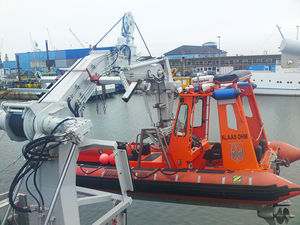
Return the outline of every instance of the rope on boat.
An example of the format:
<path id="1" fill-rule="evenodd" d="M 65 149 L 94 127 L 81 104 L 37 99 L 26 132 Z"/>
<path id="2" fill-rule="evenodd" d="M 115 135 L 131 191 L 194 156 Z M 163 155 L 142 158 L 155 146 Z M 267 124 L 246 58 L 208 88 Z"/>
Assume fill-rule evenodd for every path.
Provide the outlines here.
<path id="1" fill-rule="evenodd" d="M 160 168 L 160 172 L 165 175 L 174 175 L 178 173 L 179 171 L 180 173 L 180 169 L 173 171 L 175 172 L 169 173 L 168 173 L 164 171 L 161 169 Z"/>
<path id="2" fill-rule="evenodd" d="M 148 178 L 157 173 L 157 172 L 161 172 L 163 174 L 168 176 L 178 174 L 176 173 L 180 172 L 180 169 L 173 171 L 175 172 L 169 173 L 165 172 L 164 169 L 160 168 L 157 168 L 157 169 L 150 173 L 144 176 L 139 176 L 132 170 L 133 177 L 134 175 L 137 178 L 143 179 Z"/>
<path id="3" fill-rule="evenodd" d="M 133 171 L 130 172 L 137 178 L 143 179 L 148 178 L 155 174 L 156 173 L 161 169 L 159 168 L 157 168 L 157 169 L 152 172 L 153 173 L 148 174 L 145 176 L 139 176 Z"/>
<path id="4" fill-rule="evenodd" d="M 102 168 L 104 167 L 102 166 L 100 166 L 95 169 L 94 170 L 89 172 L 84 170 L 83 167 L 82 163 L 81 165 L 80 163 L 79 167 L 82 172 L 86 175 L 89 175 L 101 169 Z"/>
<path id="5" fill-rule="evenodd" d="M 258 141 L 262 133 L 264 126 L 262 124 L 260 132 L 256 140 L 254 141 L 257 142 Z"/>

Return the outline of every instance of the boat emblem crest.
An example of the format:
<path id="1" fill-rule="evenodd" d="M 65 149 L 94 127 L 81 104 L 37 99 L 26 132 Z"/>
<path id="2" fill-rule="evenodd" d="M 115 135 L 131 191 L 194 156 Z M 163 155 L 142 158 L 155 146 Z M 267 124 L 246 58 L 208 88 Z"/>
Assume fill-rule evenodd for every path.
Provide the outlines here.
<path id="1" fill-rule="evenodd" d="M 245 154 L 244 147 L 243 143 L 229 143 L 229 146 L 231 159 L 237 162 L 240 162 L 244 160 Z"/>

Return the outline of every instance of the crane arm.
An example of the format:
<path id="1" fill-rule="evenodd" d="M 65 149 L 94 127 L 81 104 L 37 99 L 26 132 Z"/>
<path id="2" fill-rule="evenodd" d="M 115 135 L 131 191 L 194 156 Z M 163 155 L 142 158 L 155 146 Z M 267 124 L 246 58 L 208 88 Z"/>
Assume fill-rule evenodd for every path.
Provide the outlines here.
<path id="1" fill-rule="evenodd" d="M 48 120 L 47 124 L 43 121 L 51 116 L 59 118 L 74 117 L 79 117 L 83 112 L 87 101 L 93 93 L 97 85 L 114 84 L 123 83 L 127 90 L 123 99 L 127 102 L 135 89 L 136 88 L 146 88 L 148 91 L 157 95 L 157 105 L 163 106 L 157 108 L 159 121 L 161 127 L 169 126 L 172 119 L 172 109 L 170 108 L 172 104 L 168 102 L 171 94 L 176 93 L 176 85 L 173 81 L 168 59 L 164 58 L 152 58 L 141 62 L 136 54 L 131 54 L 135 48 L 133 40 L 130 35 L 122 44 L 119 39 L 117 45 L 109 50 L 94 50 L 87 56 L 78 60 L 51 88 L 48 92 L 43 95 L 37 102 L 31 102 L 27 104 L 9 103 L 3 103 L 2 106 L 8 116 L 4 119 L 14 118 L 16 113 L 21 116 L 20 124 L 23 120 L 23 124 L 19 126 L 20 130 L 16 136 L 14 128 L 10 127 L 10 123 L 6 122 L 3 128 L 9 130 L 9 134 L 12 139 L 22 141 L 27 139 L 31 140 L 45 134 L 46 126 L 52 123 L 56 124 L 55 120 Z M 130 17 L 131 20 L 129 25 L 133 26 L 132 17 Z M 80 122 L 80 117 L 75 120 Z M 133 31 L 129 27 L 125 29 Z M 129 86 L 127 82 L 132 83 Z"/>
<path id="2" fill-rule="evenodd" d="M 74 37 L 80 45 L 82 48 L 86 48 L 85 47 L 83 44 L 74 32 L 69 28 L 69 30 Z"/>
<path id="3" fill-rule="evenodd" d="M 17 102 L 9 103 L 4 101 L 1 105 L 3 110 L 0 110 L 0 129 L 5 130 L 9 137 L 15 141 L 31 140 L 23 149 L 24 156 L 28 158 L 23 167 L 30 165 L 29 169 L 38 168 L 40 173 L 38 182 L 41 192 L 45 197 L 45 206 L 49 211 L 45 212 L 43 203 L 41 209 L 37 210 L 36 206 L 20 207 L 11 202 L 12 206 L 21 211 L 37 211 L 37 214 L 32 214 L 31 219 L 41 218 L 37 224 L 47 224 L 51 215 L 58 224 L 80 224 L 76 191 L 75 186 L 75 167 L 80 146 L 93 125 L 90 120 L 83 118 L 82 112 L 84 111 L 85 105 L 97 85 L 103 85 L 111 83 L 123 83 L 127 89 L 124 98 L 128 100 L 136 87 L 156 94 L 156 103 L 160 127 L 168 127 L 172 121 L 172 108 L 169 99 L 173 100 L 173 95 L 176 90 L 176 86 L 172 78 L 168 60 L 163 58 L 153 58 L 141 61 L 135 53 L 136 48 L 133 42 L 134 38 L 132 37 L 134 22 L 131 14 L 123 18 L 122 36 L 118 40 L 117 45 L 109 50 L 94 50 L 87 56 L 78 60 L 52 87 L 52 88 L 37 101 L 27 102 Z M 103 146 L 108 146 L 114 150 L 120 185 L 122 190 L 122 202 L 118 204 L 130 204 L 130 199 L 125 195 L 128 190 L 133 190 L 126 152 L 116 148 L 117 144 L 113 142 L 106 144 L 102 141 Z M 9 195 L 12 199 L 14 190 L 19 181 L 32 170 L 25 170 L 17 174 L 10 189 Z M 115 214 L 111 214 L 110 218 L 115 218 Z"/>

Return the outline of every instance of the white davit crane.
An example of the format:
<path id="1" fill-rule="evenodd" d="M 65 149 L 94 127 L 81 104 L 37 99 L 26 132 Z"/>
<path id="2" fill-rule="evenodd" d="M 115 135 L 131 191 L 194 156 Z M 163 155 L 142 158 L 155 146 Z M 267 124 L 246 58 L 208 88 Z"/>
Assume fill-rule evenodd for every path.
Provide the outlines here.
<path id="1" fill-rule="evenodd" d="M 83 49 L 84 48 L 86 47 L 84 45 L 77 36 L 71 29 L 70 27 L 69 30 L 74 37 Z"/>
<path id="2" fill-rule="evenodd" d="M 78 207 L 89 204 L 115 199 L 116 206 L 92 224 L 96 225 L 109 223 L 113 219 L 117 217 L 117 224 L 126 224 L 126 209 L 131 203 L 131 198 L 127 196 L 127 191 L 133 191 L 131 176 L 126 150 L 118 149 L 116 141 L 99 140 L 85 138 L 92 126 L 91 120 L 83 118 L 82 114 L 87 101 L 94 91 L 96 86 L 115 83 L 123 83 L 126 89 L 123 100 L 127 102 L 136 87 L 156 94 L 156 106 L 159 122 L 157 126 L 164 128 L 170 126 L 173 121 L 172 108 L 175 92 L 177 92 L 176 85 L 173 80 L 169 63 L 167 58 L 139 58 L 135 53 L 136 47 L 133 42 L 133 32 L 135 24 L 132 13 L 126 13 L 118 22 L 123 21 L 122 36 L 118 38 L 117 45 L 107 50 L 96 50 L 96 46 L 103 38 L 95 45 L 89 55 L 80 59 L 54 84 L 50 90 L 37 101 L 25 102 L 3 102 L 0 107 L 4 110 L 0 110 L 0 129 L 5 130 L 12 141 L 29 141 L 22 150 L 26 162 L 16 175 L 9 190 L 9 195 L 10 206 L 5 215 L 2 225 L 4 224 L 12 208 L 17 211 L 28 214 L 29 224 L 40 225 L 54 224 L 58 225 L 80 225 L 80 220 Z M 90 146 L 113 149 L 117 167 L 122 196 L 76 187 L 75 173 L 76 163 L 79 152 Z M 35 199 L 38 205 L 29 204 L 23 205 L 15 203 L 21 183 L 29 174 L 38 173 L 35 187 L 40 197 Z M 77 199 L 77 192 L 84 193 L 90 196 Z"/>

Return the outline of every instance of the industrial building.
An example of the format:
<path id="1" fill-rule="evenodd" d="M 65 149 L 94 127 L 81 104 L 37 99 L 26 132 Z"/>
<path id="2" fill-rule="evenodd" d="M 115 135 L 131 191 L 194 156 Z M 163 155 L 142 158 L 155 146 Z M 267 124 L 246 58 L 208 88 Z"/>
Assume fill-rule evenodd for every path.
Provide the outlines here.
<path id="1" fill-rule="evenodd" d="M 60 68 L 68 68 L 74 64 L 78 59 L 88 55 L 91 49 L 89 48 L 83 48 L 81 49 L 72 49 L 60 50 L 48 51 L 49 59 L 49 65 L 52 71 L 56 71 Z M 16 53 L 15 56 L 16 58 L 19 57 L 20 66 L 21 74 L 37 71 L 44 72 L 48 72 L 47 55 L 47 51 L 35 51 L 37 52 Z M 14 77 L 17 73 L 17 61 L 4 61 L 3 64 L 4 71 L 4 75 Z M 97 48 L 97 50 L 110 50 L 115 47 L 105 47 L 103 48 Z"/>
<path id="2" fill-rule="evenodd" d="M 178 75 L 185 76 L 190 76 L 199 72 L 206 73 L 225 73 L 234 70 L 260 68 L 273 71 L 275 69 L 275 65 L 280 63 L 281 54 L 272 55 L 227 56 L 227 52 L 217 48 L 217 44 L 214 42 L 208 42 L 200 46 L 183 45 L 164 54 L 169 59 L 171 68 L 178 68 Z M 80 49 L 70 49 L 49 51 L 49 65 L 52 71 L 56 71 L 60 68 L 68 68 L 74 64 L 79 59 L 89 54 L 90 48 L 84 48 Z M 42 72 L 48 72 L 47 61 L 47 51 L 39 51 L 37 52 L 17 53 L 14 55 L 19 57 L 21 74 L 27 74 L 38 70 Z M 17 74 L 17 61 L 4 61 L 3 64 L 4 75 L 11 77 L 15 77 Z M 111 50 L 115 47 L 98 48 L 104 50 Z"/>
<path id="3" fill-rule="evenodd" d="M 218 50 L 216 42 L 207 42 L 200 46 L 184 45 L 177 48 L 166 53 L 164 55 L 170 59 L 183 59 L 181 58 L 188 59 L 195 58 L 214 57 L 222 57 L 227 55 L 227 52 L 219 49 Z"/>
<path id="4" fill-rule="evenodd" d="M 215 42 L 209 42 L 199 46 L 194 46 L 184 45 L 168 52 L 164 54 L 169 60 L 172 69 L 178 68 L 178 75 L 185 76 L 190 76 L 199 72 L 216 74 L 220 73 L 224 73 L 228 72 L 232 70 L 244 70 L 261 68 L 272 71 L 275 69 L 275 65 L 280 63 L 281 54 L 271 55 L 254 55 L 242 56 L 244 55 L 236 56 L 227 56 L 227 52 L 222 50 L 218 49 Z"/>

